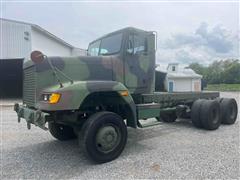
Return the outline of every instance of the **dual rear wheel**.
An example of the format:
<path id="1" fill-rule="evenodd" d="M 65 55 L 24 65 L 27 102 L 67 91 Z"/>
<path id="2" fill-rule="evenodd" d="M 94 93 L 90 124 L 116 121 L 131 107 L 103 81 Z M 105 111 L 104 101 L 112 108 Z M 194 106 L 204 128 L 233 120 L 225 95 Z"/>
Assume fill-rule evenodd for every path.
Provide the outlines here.
<path id="1" fill-rule="evenodd" d="M 197 100 L 193 103 L 191 111 L 191 118 L 193 125 L 199 128 L 203 128 L 209 130 L 213 130 L 218 129 L 221 123 L 226 124 L 234 124 L 236 120 L 237 116 L 237 104 L 235 100 L 234 99 L 222 98 L 223 99 L 211 100 L 205 100 L 203 99 Z"/>

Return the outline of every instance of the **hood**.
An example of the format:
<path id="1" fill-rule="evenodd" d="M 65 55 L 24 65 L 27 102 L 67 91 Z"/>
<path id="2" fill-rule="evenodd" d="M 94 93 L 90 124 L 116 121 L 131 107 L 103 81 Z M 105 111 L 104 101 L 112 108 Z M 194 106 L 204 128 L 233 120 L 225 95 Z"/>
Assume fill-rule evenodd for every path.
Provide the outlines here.
<path id="1" fill-rule="evenodd" d="M 92 81 L 90 80 L 99 81 L 111 81 L 116 77 L 113 77 L 112 58 L 111 56 L 102 56 L 104 57 L 98 56 L 97 57 L 91 56 L 81 56 L 79 57 L 48 57 L 48 60 L 51 61 L 53 66 L 59 69 L 63 73 L 58 72 L 57 71 L 57 75 L 66 88 L 70 82 L 62 73 L 75 81 Z M 42 91 L 52 86 L 60 86 L 57 79 L 52 70 L 47 60 L 44 61 L 35 65 L 32 61 L 28 61 L 23 65 L 24 71 L 24 84 L 30 85 L 28 89 L 36 92 L 34 93 L 37 100 Z M 28 72 L 32 72 L 30 77 Z M 31 92 L 26 93 L 31 95 Z"/>

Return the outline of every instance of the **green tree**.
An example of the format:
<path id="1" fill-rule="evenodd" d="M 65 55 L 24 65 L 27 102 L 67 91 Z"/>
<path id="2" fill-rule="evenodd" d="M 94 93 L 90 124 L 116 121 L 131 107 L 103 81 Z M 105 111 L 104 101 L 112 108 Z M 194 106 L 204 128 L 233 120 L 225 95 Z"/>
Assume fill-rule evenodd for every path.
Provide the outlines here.
<path id="1" fill-rule="evenodd" d="M 239 84 L 240 82 L 240 62 L 237 60 L 234 60 L 226 62 L 225 61 L 225 65 L 223 75 L 223 80 L 222 78 L 223 83 L 232 84 Z"/>
<path id="2" fill-rule="evenodd" d="M 231 84 L 239 84 L 240 82 L 240 61 L 237 59 L 227 59 L 225 60 L 215 61 L 212 63 L 207 67 L 204 66 L 198 63 L 193 63 L 189 65 L 189 68 L 193 69 L 196 73 L 201 74 L 203 77 L 203 82 L 206 82 L 210 84 L 218 84 L 222 83 Z"/>

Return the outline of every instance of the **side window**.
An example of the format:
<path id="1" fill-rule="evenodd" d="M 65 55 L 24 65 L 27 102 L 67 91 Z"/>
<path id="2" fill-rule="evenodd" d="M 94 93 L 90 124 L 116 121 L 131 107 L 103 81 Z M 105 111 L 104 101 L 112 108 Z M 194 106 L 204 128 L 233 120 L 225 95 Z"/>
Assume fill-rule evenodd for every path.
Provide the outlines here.
<path id="1" fill-rule="evenodd" d="M 133 54 L 134 50 L 134 35 L 129 35 L 129 37 L 127 47 L 127 51 L 128 53 Z"/>
<path id="2" fill-rule="evenodd" d="M 146 43 L 146 38 L 142 36 L 136 35 L 134 35 L 134 54 L 138 54 L 142 52 L 146 51 L 146 46 L 145 48 L 146 44 L 145 41 Z"/>
<path id="3" fill-rule="evenodd" d="M 146 37 L 134 34 L 135 35 L 129 35 L 129 38 L 127 46 L 127 52 L 131 54 L 139 54 L 146 51 L 147 49 L 147 42 Z"/>

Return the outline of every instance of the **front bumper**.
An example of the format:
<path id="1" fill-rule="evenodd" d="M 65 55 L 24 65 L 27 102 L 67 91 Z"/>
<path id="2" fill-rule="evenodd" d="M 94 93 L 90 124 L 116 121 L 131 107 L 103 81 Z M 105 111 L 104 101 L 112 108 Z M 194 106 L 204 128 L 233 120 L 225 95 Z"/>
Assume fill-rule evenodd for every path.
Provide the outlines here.
<path id="1" fill-rule="evenodd" d="M 21 117 L 27 121 L 27 126 L 29 130 L 31 128 L 31 124 L 33 124 L 45 130 L 49 130 L 48 129 L 45 125 L 47 121 L 47 118 L 51 115 L 48 113 L 46 113 L 39 110 L 32 109 L 22 105 L 19 105 L 17 102 L 14 106 L 14 111 L 16 111 L 18 118 L 18 122 L 20 122 Z"/>

